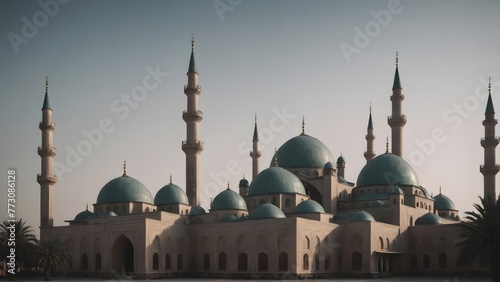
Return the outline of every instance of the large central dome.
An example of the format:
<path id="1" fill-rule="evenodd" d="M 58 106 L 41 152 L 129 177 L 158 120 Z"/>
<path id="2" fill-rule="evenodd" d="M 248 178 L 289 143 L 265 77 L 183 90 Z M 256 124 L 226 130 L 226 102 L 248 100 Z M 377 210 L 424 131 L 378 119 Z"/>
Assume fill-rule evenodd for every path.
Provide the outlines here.
<path id="1" fill-rule="evenodd" d="M 150 192 L 146 187 L 146 186 L 139 181 L 131 177 L 125 175 L 114 179 L 105 184 L 99 193 L 97 200 L 97 204 L 111 203 L 128 202 L 141 202 L 151 204 L 153 204 L 153 198 Z"/>
<path id="2" fill-rule="evenodd" d="M 279 167 L 288 168 L 322 168 L 328 162 L 332 162 L 334 159 L 330 151 L 320 140 L 305 134 L 302 134 L 289 140 L 280 147 L 277 151 L 277 161 Z M 274 160 L 270 162 L 272 167 L 274 164 Z"/>
<path id="3" fill-rule="evenodd" d="M 364 166 L 359 175 L 357 181 L 357 186 L 386 185 L 401 185 L 420 186 L 417 175 L 409 163 L 397 155 L 386 153 L 387 154 L 380 155 L 370 161 Z"/>

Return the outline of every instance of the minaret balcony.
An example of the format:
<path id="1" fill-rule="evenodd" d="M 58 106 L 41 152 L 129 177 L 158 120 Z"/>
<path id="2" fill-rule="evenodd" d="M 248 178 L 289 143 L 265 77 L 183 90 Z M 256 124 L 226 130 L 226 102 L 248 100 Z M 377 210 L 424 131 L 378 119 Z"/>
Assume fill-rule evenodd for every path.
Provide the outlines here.
<path id="1" fill-rule="evenodd" d="M 484 147 L 496 147 L 500 142 L 500 137 L 496 136 L 490 136 L 492 137 L 487 137 L 481 138 L 481 146 Z"/>
<path id="2" fill-rule="evenodd" d="M 201 121 L 203 118 L 203 112 L 198 110 L 199 111 L 183 111 L 183 115 L 182 116 L 183 120 L 187 122 L 190 121 Z"/>
<path id="3" fill-rule="evenodd" d="M 484 175 L 495 175 L 500 169 L 500 164 L 497 164 L 493 165 L 481 165 L 480 168 L 480 172 Z"/>
<path id="4" fill-rule="evenodd" d="M 57 151 L 56 152 L 56 148 L 53 147 L 47 148 L 38 147 L 38 154 L 41 156 L 52 156 L 52 157 L 56 155 Z"/>
<path id="5" fill-rule="evenodd" d="M 200 141 L 191 141 L 186 140 L 182 141 L 182 150 L 186 153 L 197 153 L 203 151 L 204 147 L 204 142 Z"/>
<path id="6" fill-rule="evenodd" d="M 42 130 L 54 130 L 56 127 L 54 122 L 47 123 L 43 122 L 39 122 L 39 128 Z"/>
<path id="7" fill-rule="evenodd" d="M 184 91 L 186 95 L 189 92 L 194 92 L 198 94 L 202 93 L 201 92 L 201 86 L 199 85 L 185 85 L 184 87 Z"/>
<path id="8" fill-rule="evenodd" d="M 393 115 L 389 116 L 388 117 L 388 124 L 391 126 L 395 125 L 396 126 L 401 126 L 406 124 L 407 120 L 406 116 L 405 115 L 401 115 L 397 116 L 398 115 L 392 116 Z"/>
<path id="9" fill-rule="evenodd" d="M 56 183 L 57 183 L 57 179 L 56 175 L 52 175 L 52 176 L 37 174 L 37 182 L 42 185 L 47 184 L 52 185 Z"/>
<path id="10" fill-rule="evenodd" d="M 254 158 L 260 158 L 262 154 L 261 155 L 261 151 L 250 151 L 250 155 L 252 158 L 256 157 Z"/>

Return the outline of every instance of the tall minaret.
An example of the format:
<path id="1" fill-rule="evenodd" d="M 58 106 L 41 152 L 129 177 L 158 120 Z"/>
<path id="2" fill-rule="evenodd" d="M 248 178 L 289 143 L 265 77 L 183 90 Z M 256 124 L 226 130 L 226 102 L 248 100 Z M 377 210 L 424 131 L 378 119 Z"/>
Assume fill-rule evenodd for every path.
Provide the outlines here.
<path id="1" fill-rule="evenodd" d="M 375 153 L 373 147 L 373 142 L 375 138 L 374 134 L 373 133 L 373 125 L 372 121 L 371 104 L 370 107 L 370 111 L 368 124 L 367 131 L 365 138 L 367 141 L 367 150 L 364 154 L 364 158 L 365 157 L 367 162 L 368 162 L 375 157 L 376 154 Z"/>
<path id="2" fill-rule="evenodd" d="M 259 163 L 258 159 L 261 157 L 261 153 L 258 149 L 258 145 L 259 141 L 257 126 L 257 115 L 255 115 L 255 124 L 252 142 L 253 144 L 253 149 L 250 153 L 250 155 L 252 159 L 252 181 L 256 177 L 259 172 Z"/>
<path id="3" fill-rule="evenodd" d="M 198 97 L 201 93 L 201 87 L 197 84 L 198 76 L 195 65 L 194 52 L 194 38 L 193 36 L 191 43 L 192 50 L 189 65 L 187 76 L 188 76 L 188 84 L 184 86 L 184 92 L 187 97 L 187 110 L 183 112 L 183 119 L 187 125 L 187 136 L 186 140 L 182 142 L 182 149 L 186 155 L 186 192 L 190 205 L 199 205 L 199 157 L 205 145 L 199 140 L 199 124 L 203 118 L 203 113 L 198 110 Z"/>
<path id="4" fill-rule="evenodd" d="M 496 200 L 495 181 L 495 177 L 499 170 L 499 167 L 496 163 L 495 149 L 499 142 L 499 138 L 495 136 L 495 127 L 498 122 L 495 118 L 495 114 L 491 94 L 491 78 L 490 76 L 489 88 L 488 86 L 489 94 L 485 114 L 485 119 L 483 122 L 485 129 L 485 137 L 481 139 L 481 145 L 484 149 L 484 165 L 480 166 L 480 171 L 484 177 L 484 199 L 489 198 L 495 201 Z"/>
<path id="5" fill-rule="evenodd" d="M 407 121 L 406 116 L 402 114 L 402 101 L 404 100 L 404 96 L 402 93 L 402 89 L 399 76 L 398 67 L 398 52 L 396 52 L 396 67 L 394 81 L 392 89 L 393 93 L 390 99 L 392 102 L 392 115 L 388 117 L 388 123 L 392 130 L 391 134 L 392 140 L 391 139 L 392 147 L 392 153 L 402 157 L 403 153 L 402 147 L 403 139 L 403 127 Z"/>
<path id="6" fill-rule="evenodd" d="M 48 91 L 48 77 L 46 80 L 46 89 L 42 111 L 42 122 L 39 123 L 39 127 L 42 132 L 42 146 L 38 148 L 38 153 L 41 158 L 41 173 L 37 175 L 37 181 L 40 185 L 41 192 L 40 205 L 40 226 L 42 229 L 41 234 L 44 234 L 43 229 L 49 227 L 53 227 L 53 203 L 54 185 L 57 181 L 56 177 L 53 173 L 53 159 L 56 154 L 56 150 L 53 146 L 53 132 L 55 128 L 55 123 L 52 122 L 52 111 L 49 100 Z"/>

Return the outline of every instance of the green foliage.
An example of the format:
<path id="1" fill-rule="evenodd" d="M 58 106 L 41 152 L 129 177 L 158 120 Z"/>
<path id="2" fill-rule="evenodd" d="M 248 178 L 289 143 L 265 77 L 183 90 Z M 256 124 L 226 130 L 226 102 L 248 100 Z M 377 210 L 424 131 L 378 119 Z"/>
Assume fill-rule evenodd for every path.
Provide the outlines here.
<path id="1" fill-rule="evenodd" d="M 57 239 L 40 240 L 35 251 L 34 256 L 36 258 L 38 267 L 43 271 L 46 280 L 50 280 L 51 274 L 53 271 L 60 270 L 64 270 L 70 263 L 71 258 L 68 250 L 66 244 L 62 242 L 59 238 L 55 238 Z"/>

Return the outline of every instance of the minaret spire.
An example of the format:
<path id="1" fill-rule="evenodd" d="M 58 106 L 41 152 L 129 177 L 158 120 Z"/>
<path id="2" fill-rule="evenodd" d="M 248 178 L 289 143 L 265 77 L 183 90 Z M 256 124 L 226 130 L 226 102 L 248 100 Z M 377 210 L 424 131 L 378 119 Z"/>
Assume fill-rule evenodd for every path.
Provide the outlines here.
<path id="1" fill-rule="evenodd" d="M 391 133 L 392 153 L 397 155 L 401 157 L 403 156 L 403 128 L 407 121 L 406 116 L 402 114 L 402 101 L 404 100 L 404 96 L 402 93 L 402 89 L 398 70 L 399 64 L 398 52 L 396 52 L 396 67 L 394 81 L 392 91 L 393 93 L 390 99 L 392 102 L 392 115 L 388 117 L 388 123 L 391 128 Z"/>
<path id="2" fill-rule="evenodd" d="M 42 143 L 41 147 L 38 147 L 38 153 L 41 158 L 41 173 L 37 175 L 37 181 L 40 185 L 41 192 L 40 205 L 40 225 L 41 231 L 40 235 L 42 240 L 43 239 L 48 236 L 48 232 L 47 228 L 53 226 L 53 206 L 54 184 L 57 183 L 57 178 L 53 173 L 53 160 L 56 154 L 56 150 L 53 146 L 53 132 L 55 129 L 55 124 L 52 120 L 52 110 L 50 106 L 48 90 L 48 79 L 46 76 L 45 87 L 45 93 L 42 111 L 42 120 L 39 124 L 39 127 L 42 132 Z"/>
<path id="3" fill-rule="evenodd" d="M 123 168 L 123 175 L 121 176 L 127 176 L 126 169 L 126 159 L 124 159 Z"/>
<path id="4" fill-rule="evenodd" d="M 252 179 L 256 179 L 255 178 L 259 172 L 259 160 L 257 160 L 261 157 L 261 153 L 258 148 L 259 141 L 257 125 L 257 115 L 255 112 L 255 123 L 253 137 L 252 141 L 253 145 L 252 150 L 250 153 L 250 155 L 252 159 Z"/>
<path id="5" fill-rule="evenodd" d="M 485 113 L 485 119 L 483 122 L 485 129 L 485 136 L 481 140 L 481 145 L 484 149 L 484 165 L 480 165 L 480 171 L 484 177 L 484 199 L 488 198 L 491 200 L 496 201 L 497 194 L 496 193 L 496 175 L 500 168 L 496 163 L 496 148 L 499 143 L 499 137 L 495 136 L 495 127 L 498 122 L 495 118 L 495 114 L 491 94 L 491 77 L 489 77 L 489 81 L 488 92 L 489 90 L 488 100 Z"/>
<path id="6" fill-rule="evenodd" d="M 305 118 L 303 115 L 302 124 L 302 131 L 300 135 L 306 135 L 305 132 Z"/>
<path id="7" fill-rule="evenodd" d="M 386 141 L 386 150 L 385 154 L 389 154 L 390 153 L 389 150 L 389 139 L 387 136 Z"/>
<path id="8" fill-rule="evenodd" d="M 184 92 L 187 97 L 187 110 L 183 112 L 182 118 L 186 123 L 187 129 L 186 140 L 182 142 L 182 149 L 186 155 L 186 192 L 190 205 L 200 205 L 199 194 L 199 157 L 204 148 L 204 144 L 199 137 L 199 125 L 203 118 L 203 113 L 198 108 L 198 98 L 201 93 L 201 87 L 197 84 L 198 74 L 196 70 L 194 58 L 194 35 L 191 41 L 191 54 L 187 76 L 188 76 L 188 84 L 184 86 Z"/>
<path id="9" fill-rule="evenodd" d="M 368 125 L 367 129 L 367 133 L 365 137 L 365 138 L 367 142 L 367 150 L 364 154 L 364 156 L 367 162 L 368 162 L 375 157 L 373 142 L 375 138 L 374 134 L 373 133 L 372 111 L 371 102 L 370 104 L 370 109 Z"/>

